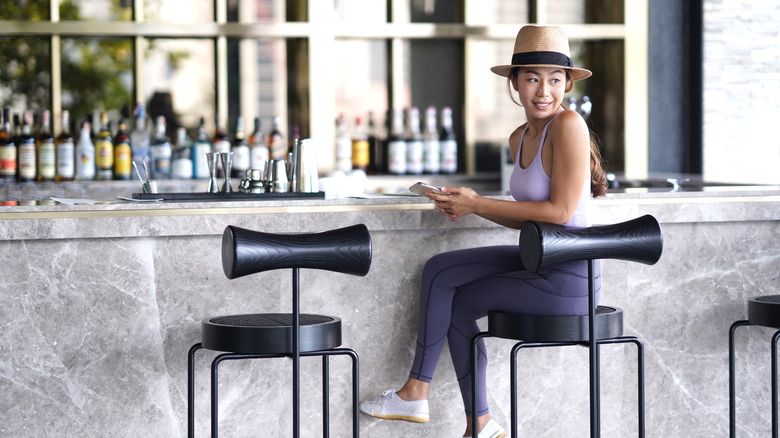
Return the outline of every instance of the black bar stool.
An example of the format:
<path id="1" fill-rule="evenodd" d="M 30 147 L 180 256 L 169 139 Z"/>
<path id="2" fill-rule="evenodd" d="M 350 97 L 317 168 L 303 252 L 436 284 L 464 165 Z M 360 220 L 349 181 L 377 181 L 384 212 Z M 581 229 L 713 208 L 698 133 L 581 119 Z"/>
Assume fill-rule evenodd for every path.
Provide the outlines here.
<path id="1" fill-rule="evenodd" d="M 247 314 L 212 317 L 202 322 L 202 341 L 192 346 L 188 356 L 188 438 L 194 438 L 194 354 L 201 348 L 225 352 L 214 359 L 211 366 L 211 437 L 218 438 L 218 365 L 227 360 L 291 357 L 293 379 L 293 437 L 300 438 L 300 356 L 322 356 L 323 414 L 323 437 L 329 437 L 328 358 L 332 355 L 346 355 L 352 359 L 352 397 L 353 437 L 359 437 L 358 411 L 359 395 L 358 356 L 354 350 L 339 347 L 341 343 L 341 319 L 331 316 L 299 313 L 299 269 L 304 268 L 325 270 L 365 277 L 370 268 L 372 251 L 370 235 L 364 224 L 318 233 L 286 234 L 271 234 L 228 226 L 223 234 L 222 245 L 222 262 L 225 275 L 231 279 L 269 270 L 292 268 L 292 312 L 284 314 Z"/>
<path id="2" fill-rule="evenodd" d="M 476 367 L 479 340 L 488 337 L 496 337 L 519 340 L 512 349 L 510 369 L 511 375 L 511 437 L 518 437 L 516 376 L 517 370 L 517 352 L 522 348 L 580 345 L 589 347 L 590 419 L 590 437 L 600 437 L 600 375 L 599 348 L 600 344 L 631 343 L 637 345 L 638 377 L 638 437 L 645 437 L 644 400 L 644 348 L 641 340 L 633 336 L 623 336 L 623 311 L 617 307 L 605 306 L 595 306 L 595 292 L 594 259 L 618 259 L 653 265 L 661 258 L 663 240 L 659 223 L 653 216 L 646 215 L 639 218 L 617 224 L 575 229 L 539 222 L 526 222 L 520 231 L 520 255 L 525 268 L 533 272 L 555 264 L 577 260 L 588 260 L 589 296 L 589 314 L 585 316 L 527 315 L 495 311 L 488 312 L 488 330 L 475 335 L 472 344 L 472 371 Z M 474 438 L 478 437 L 476 407 L 476 374 L 472 372 L 472 429 Z"/>
<path id="3" fill-rule="evenodd" d="M 776 329 L 780 329 L 780 294 L 765 296 L 754 297 L 748 300 L 748 319 L 736 321 L 731 325 L 729 335 L 729 415 L 730 437 L 736 438 L 736 387 L 735 364 L 735 335 L 737 327 L 746 326 L 761 326 Z M 780 336 L 780 330 L 774 333 L 771 342 L 771 382 L 772 438 L 778 438 L 778 373 L 777 369 L 778 361 L 777 349 Z"/>

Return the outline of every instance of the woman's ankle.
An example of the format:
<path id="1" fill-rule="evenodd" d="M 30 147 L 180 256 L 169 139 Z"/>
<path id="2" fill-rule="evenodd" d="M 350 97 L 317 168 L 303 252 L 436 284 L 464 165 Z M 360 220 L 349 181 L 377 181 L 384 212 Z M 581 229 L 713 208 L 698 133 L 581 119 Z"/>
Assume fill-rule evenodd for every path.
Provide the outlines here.
<path id="1" fill-rule="evenodd" d="M 406 401 L 423 400 L 427 400 L 427 395 L 429 383 L 415 379 L 409 378 L 402 388 L 396 392 L 399 398 Z"/>

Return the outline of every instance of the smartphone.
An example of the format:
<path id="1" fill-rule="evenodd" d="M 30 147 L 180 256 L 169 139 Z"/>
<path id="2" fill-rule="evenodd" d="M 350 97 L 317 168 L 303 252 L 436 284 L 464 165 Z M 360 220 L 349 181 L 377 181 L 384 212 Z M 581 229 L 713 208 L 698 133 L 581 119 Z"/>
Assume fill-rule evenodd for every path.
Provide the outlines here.
<path id="1" fill-rule="evenodd" d="M 409 191 L 424 196 L 428 191 L 432 191 L 436 194 L 448 194 L 444 192 L 439 188 L 422 182 L 418 182 L 409 187 Z"/>

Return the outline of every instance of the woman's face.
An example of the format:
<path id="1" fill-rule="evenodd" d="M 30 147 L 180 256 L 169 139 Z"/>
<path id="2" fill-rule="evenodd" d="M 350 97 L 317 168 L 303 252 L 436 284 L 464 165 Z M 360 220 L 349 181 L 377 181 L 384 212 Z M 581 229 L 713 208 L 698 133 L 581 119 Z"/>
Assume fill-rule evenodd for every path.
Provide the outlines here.
<path id="1" fill-rule="evenodd" d="M 555 114 L 561 106 L 566 89 L 566 69 L 554 67 L 524 67 L 517 72 L 513 86 L 518 93 L 521 105 L 525 108 L 528 118 L 534 118 L 543 119 Z"/>

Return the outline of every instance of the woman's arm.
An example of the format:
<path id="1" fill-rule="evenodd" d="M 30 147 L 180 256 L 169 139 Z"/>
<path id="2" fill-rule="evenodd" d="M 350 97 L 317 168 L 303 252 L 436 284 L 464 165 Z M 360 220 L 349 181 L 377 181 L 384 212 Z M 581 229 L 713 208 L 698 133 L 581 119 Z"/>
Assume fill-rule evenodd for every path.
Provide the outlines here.
<path id="1" fill-rule="evenodd" d="M 445 187 L 449 195 L 435 195 L 431 193 L 427 196 L 436 202 L 437 207 L 452 220 L 470 214 L 475 214 L 499 224 L 513 228 L 520 228 L 525 221 L 534 220 L 562 224 L 570 220 L 579 202 L 583 187 L 588 178 L 590 170 L 589 152 L 590 142 L 587 126 L 582 118 L 577 114 L 568 110 L 558 116 L 548 129 L 549 142 L 544 148 L 550 150 L 542 156 L 543 167 L 550 172 L 551 178 L 550 199 L 546 201 L 520 202 L 482 197 L 469 188 L 453 187 Z"/>

